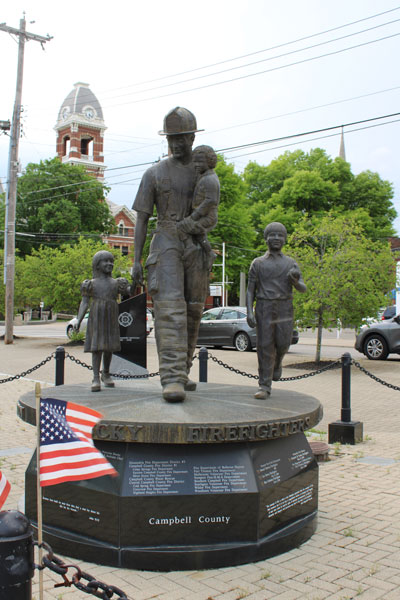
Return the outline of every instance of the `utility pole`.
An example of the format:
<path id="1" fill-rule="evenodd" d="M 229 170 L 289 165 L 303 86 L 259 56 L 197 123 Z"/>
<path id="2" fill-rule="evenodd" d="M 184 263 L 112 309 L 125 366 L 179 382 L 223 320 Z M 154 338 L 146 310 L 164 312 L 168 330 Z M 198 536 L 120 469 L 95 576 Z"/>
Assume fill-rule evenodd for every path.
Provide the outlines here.
<path id="1" fill-rule="evenodd" d="M 222 285 L 222 307 L 226 307 L 226 300 L 225 296 L 226 292 L 226 283 L 225 278 L 226 280 L 225 269 L 226 262 L 225 257 L 225 242 L 223 242 L 222 245 L 222 263 L 220 264 L 215 264 L 212 266 L 217 267 L 222 267 L 222 281 L 217 283 Z"/>
<path id="2" fill-rule="evenodd" d="M 44 37 L 26 31 L 25 13 L 20 22 L 20 29 L 15 29 L 0 22 L 0 30 L 19 37 L 17 77 L 16 91 L 10 137 L 7 193 L 6 202 L 4 264 L 4 275 L 6 287 L 5 304 L 6 319 L 5 324 L 5 344 L 13 343 L 14 294 L 15 260 L 15 222 L 17 187 L 18 156 L 20 132 L 20 121 L 21 109 L 24 56 L 25 40 L 35 40 L 43 44 L 53 38 L 48 35 Z"/>

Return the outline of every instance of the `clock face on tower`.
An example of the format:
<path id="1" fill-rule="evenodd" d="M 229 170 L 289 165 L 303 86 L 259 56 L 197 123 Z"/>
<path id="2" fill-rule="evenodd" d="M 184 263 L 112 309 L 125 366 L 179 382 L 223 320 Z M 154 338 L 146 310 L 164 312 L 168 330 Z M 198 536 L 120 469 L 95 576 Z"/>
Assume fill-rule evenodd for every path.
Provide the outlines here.
<path id="1" fill-rule="evenodd" d="M 70 112 L 68 107 L 64 107 L 61 114 L 63 120 L 66 120 L 68 118 L 69 114 L 69 112 Z"/>
<path id="2" fill-rule="evenodd" d="M 84 110 L 84 115 L 89 119 L 93 119 L 95 115 L 94 109 L 91 107 L 86 107 Z"/>

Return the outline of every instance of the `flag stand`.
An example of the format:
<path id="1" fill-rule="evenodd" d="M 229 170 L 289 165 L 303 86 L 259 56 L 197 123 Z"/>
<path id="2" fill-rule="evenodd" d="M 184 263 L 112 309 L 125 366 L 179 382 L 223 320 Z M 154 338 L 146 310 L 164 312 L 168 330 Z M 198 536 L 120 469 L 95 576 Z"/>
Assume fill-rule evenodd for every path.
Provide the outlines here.
<path id="1" fill-rule="evenodd" d="M 40 439 L 41 435 L 40 426 L 40 406 L 41 388 L 40 383 L 36 382 L 35 385 L 36 413 L 37 441 L 37 531 L 39 550 L 39 565 L 42 565 L 43 550 L 41 546 L 43 542 L 43 535 L 42 528 L 43 524 L 42 507 L 42 490 L 40 484 Z M 43 571 L 42 568 L 39 572 L 39 600 L 43 600 Z"/>

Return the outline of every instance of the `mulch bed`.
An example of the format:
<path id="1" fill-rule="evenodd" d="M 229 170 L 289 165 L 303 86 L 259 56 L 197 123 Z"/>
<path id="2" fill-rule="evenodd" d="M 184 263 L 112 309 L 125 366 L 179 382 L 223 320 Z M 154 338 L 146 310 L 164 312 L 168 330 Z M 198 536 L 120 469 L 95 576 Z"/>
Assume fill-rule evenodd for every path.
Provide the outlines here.
<path id="1" fill-rule="evenodd" d="M 338 361 L 332 360 L 322 360 L 318 362 L 313 361 L 301 362 L 285 365 L 284 366 L 285 368 L 289 368 L 303 370 L 308 370 L 312 371 L 320 369 L 329 366 L 333 364 Z M 338 362 L 336 366 L 332 368 L 340 368 L 342 363 Z"/>

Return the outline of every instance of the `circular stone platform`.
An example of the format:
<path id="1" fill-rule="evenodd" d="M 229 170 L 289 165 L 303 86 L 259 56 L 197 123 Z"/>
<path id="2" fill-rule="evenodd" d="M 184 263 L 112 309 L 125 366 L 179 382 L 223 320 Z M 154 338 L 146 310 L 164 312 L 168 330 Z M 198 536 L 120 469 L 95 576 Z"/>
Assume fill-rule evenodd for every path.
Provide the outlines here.
<path id="1" fill-rule="evenodd" d="M 256 400 L 253 396 L 257 388 L 249 386 L 203 383 L 198 384 L 196 392 L 188 392 L 184 403 L 170 404 L 162 399 L 160 385 L 155 382 L 116 382 L 116 387 L 104 389 L 98 393 L 91 392 L 89 385 L 67 385 L 43 389 L 41 396 L 79 403 L 103 413 L 103 420 L 94 428 L 93 438 L 97 440 L 142 443 L 177 444 L 263 441 L 288 436 L 314 427 L 322 418 L 322 407 L 319 401 L 312 396 L 292 391 L 274 389 L 268 400 Z M 36 425 L 34 392 L 21 396 L 18 406 L 18 414 L 26 422 Z"/>
<path id="2" fill-rule="evenodd" d="M 294 548 L 310 538 L 316 529 L 318 501 L 318 467 L 304 432 L 318 423 L 322 417 L 322 406 L 314 397 L 292 391 L 274 389 L 269 400 L 256 400 L 253 396 L 257 387 L 204 383 L 194 392 L 189 392 L 183 404 L 168 404 L 163 400 L 159 382 L 117 382 L 115 387 L 92 393 L 89 385 L 68 385 L 43 389 L 40 396 L 84 404 L 102 413 L 103 417 L 93 430 L 95 445 L 113 465 L 119 476 L 114 478 L 107 476 L 81 481 L 67 482 L 43 488 L 44 537 L 54 550 L 83 560 L 129 568 L 165 571 L 222 567 L 260 560 Z M 36 458 L 34 454 L 26 472 L 25 512 L 35 526 L 36 520 Z M 36 421 L 34 393 L 27 393 L 19 399 L 18 412 L 23 420 L 34 425 Z"/>

